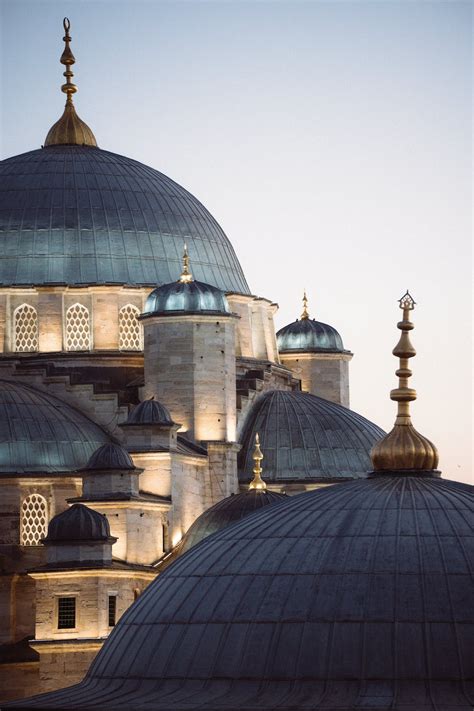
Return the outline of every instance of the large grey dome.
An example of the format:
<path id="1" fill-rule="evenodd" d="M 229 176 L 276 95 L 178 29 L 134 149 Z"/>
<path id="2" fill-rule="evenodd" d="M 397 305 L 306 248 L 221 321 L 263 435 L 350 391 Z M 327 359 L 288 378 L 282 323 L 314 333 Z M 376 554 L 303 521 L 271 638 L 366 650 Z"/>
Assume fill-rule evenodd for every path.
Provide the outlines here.
<path id="1" fill-rule="evenodd" d="M 365 477 L 371 468 L 370 449 L 386 432 L 360 415 L 340 405 L 304 392 L 267 391 L 256 401 L 247 417 L 240 441 L 242 447 L 238 457 L 239 467 L 239 480 L 244 483 L 250 480 L 252 468 L 252 456 L 255 434 L 259 434 L 264 456 L 264 469 L 266 482 L 284 484 L 338 480 L 349 478 Z"/>
<path id="2" fill-rule="evenodd" d="M 74 471 L 85 465 L 92 454 L 101 445 L 110 441 L 109 436 L 97 425 L 80 412 L 57 398 L 27 385 L 10 380 L 0 379 L 0 472 L 8 473 Z"/>
<path id="3" fill-rule="evenodd" d="M 474 702 L 472 636 L 474 625 L 474 590 L 472 574 L 474 489 L 467 485 L 428 476 L 381 476 L 322 489 L 291 498 L 284 506 L 268 507 L 200 543 L 160 575 L 120 620 L 80 685 L 11 705 L 16 708 L 133 710 L 224 709 L 319 709 L 345 711 L 365 708 L 396 711 L 470 711 Z"/>
<path id="4" fill-rule="evenodd" d="M 53 146 L 5 159 L 0 164 L 0 284 L 11 285 L 63 283 L 68 284 L 121 284 L 153 286 L 176 280 L 181 272 L 181 256 L 185 239 L 189 246 L 195 278 L 227 291 L 250 293 L 243 272 L 230 242 L 214 218 L 194 196 L 165 175 L 132 159 L 96 148 L 77 146 Z"/>

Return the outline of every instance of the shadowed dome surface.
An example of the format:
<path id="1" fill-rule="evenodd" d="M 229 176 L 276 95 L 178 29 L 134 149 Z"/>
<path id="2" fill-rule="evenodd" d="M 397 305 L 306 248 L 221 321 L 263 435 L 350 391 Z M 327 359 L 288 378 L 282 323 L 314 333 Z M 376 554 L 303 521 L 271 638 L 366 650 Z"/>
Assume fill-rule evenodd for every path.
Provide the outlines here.
<path id="1" fill-rule="evenodd" d="M 15 708 L 164 710 L 169 709 L 320 709 L 343 711 L 366 708 L 396 711 L 471 711 L 474 689 L 466 682 L 473 677 L 472 632 L 474 625 L 474 594 L 472 574 L 474 489 L 468 485 L 428 476 L 380 476 L 294 496 L 284 505 L 267 508 L 201 542 L 156 578 L 120 620 L 92 665 L 82 684 L 34 699 L 10 704 Z"/>
<path id="2" fill-rule="evenodd" d="M 115 469 L 128 470 L 134 470 L 135 466 L 128 452 L 125 448 L 118 444 L 111 442 L 101 446 L 92 454 L 83 470 L 84 471 Z"/>
<path id="3" fill-rule="evenodd" d="M 252 468 L 252 454 L 255 435 L 259 433 L 263 454 L 264 473 L 266 483 L 291 483 L 365 477 L 371 468 L 370 449 L 386 432 L 360 415 L 340 405 L 307 393 L 278 391 L 267 391 L 257 400 L 248 414 L 240 440 L 242 447 L 238 457 L 240 482 L 250 481 Z"/>
<path id="4" fill-rule="evenodd" d="M 106 516 L 91 509 L 81 504 L 74 504 L 70 508 L 54 517 L 49 523 L 47 537 L 44 539 L 46 543 L 81 541 L 108 541 L 110 538 L 110 530 L 109 523 Z"/>
<path id="5" fill-rule="evenodd" d="M 289 500 L 286 495 L 268 490 L 250 490 L 245 492 L 227 497 L 202 513 L 191 526 L 169 556 L 163 559 L 157 569 L 160 573 L 165 569 L 175 560 L 210 535 L 243 518 L 267 506 L 271 506 Z"/>
<path id="6" fill-rule="evenodd" d="M 132 159 L 96 148 L 77 146 L 53 146 L 9 158 L 0 163 L 0 284 L 11 285 L 62 283 L 67 284 L 121 284 L 153 286 L 176 280 L 181 272 L 181 255 L 185 239 L 190 249 L 195 278 L 228 291 L 250 293 L 243 272 L 230 242 L 214 218 L 194 196 L 165 175 Z"/>
<path id="7" fill-rule="evenodd" d="M 188 283 L 175 282 L 158 287 L 151 292 L 145 303 L 144 316 L 186 313 L 194 314 L 199 313 L 229 314 L 230 310 L 226 297 L 223 291 L 211 285 L 194 280 Z"/>
<path id="8" fill-rule="evenodd" d="M 158 401 L 154 399 L 148 399 L 139 403 L 129 414 L 126 423 L 128 425 L 147 425 L 151 424 L 164 425 L 170 425 L 174 424 L 168 409 Z"/>
<path id="9" fill-rule="evenodd" d="M 292 322 L 278 331 L 276 335 L 277 339 L 277 346 L 280 353 L 296 351 L 313 352 L 345 352 L 342 339 L 336 329 L 329 325 L 309 318 L 305 318 Z"/>
<path id="10" fill-rule="evenodd" d="M 74 471 L 85 465 L 94 451 L 104 443 L 110 442 L 110 437 L 97 425 L 80 412 L 57 398 L 25 384 L 0 378 L 0 472 L 8 473 Z"/>

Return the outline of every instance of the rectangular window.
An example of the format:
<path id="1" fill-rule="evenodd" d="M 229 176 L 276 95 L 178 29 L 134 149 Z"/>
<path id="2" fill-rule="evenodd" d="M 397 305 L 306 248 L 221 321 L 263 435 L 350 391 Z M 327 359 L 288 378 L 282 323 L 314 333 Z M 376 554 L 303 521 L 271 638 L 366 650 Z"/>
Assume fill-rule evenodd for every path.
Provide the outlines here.
<path id="1" fill-rule="evenodd" d="M 108 600 L 108 623 L 109 627 L 115 626 L 116 622 L 116 603 L 117 597 L 114 595 L 109 595 Z"/>
<path id="2" fill-rule="evenodd" d="M 58 600 L 58 629 L 72 629 L 76 627 L 76 597 L 60 597 Z"/>

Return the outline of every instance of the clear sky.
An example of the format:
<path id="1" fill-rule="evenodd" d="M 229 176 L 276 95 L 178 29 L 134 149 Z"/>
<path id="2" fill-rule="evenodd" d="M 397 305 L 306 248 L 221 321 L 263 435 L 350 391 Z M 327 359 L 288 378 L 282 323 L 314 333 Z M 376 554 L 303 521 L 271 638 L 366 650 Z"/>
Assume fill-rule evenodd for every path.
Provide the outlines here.
<path id="1" fill-rule="evenodd" d="M 412 384 L 420 398 L 412 407 L 415 427 L 438 445 L 444 476 L 472 482 L 472 422 L 471 97 L 471 2 L 388 1 L 369 2 L 267 1 L 69 1 L 57 2 L 5 0 L 1 3 L 2 158 L 39 147 L 64 106 L 61 84 L 62 17 L 70 17 L 78 114 L 91 126 L 101 147 L 130 156 L 161 170 L 193 192 L 216 217 L 233 243 L 253 292 L 279 302 L 278 327 L 300 316 L 302 288 L 307 288 L 312 316 L 335 326 L 354 355 L 351 365 L 351 407 L 387 429 L 392 425 L 396 406 L 388 399 L 398 361 L 390 353 L 397 340 L 398 299 L 408 286 L 417 301 Z"/>

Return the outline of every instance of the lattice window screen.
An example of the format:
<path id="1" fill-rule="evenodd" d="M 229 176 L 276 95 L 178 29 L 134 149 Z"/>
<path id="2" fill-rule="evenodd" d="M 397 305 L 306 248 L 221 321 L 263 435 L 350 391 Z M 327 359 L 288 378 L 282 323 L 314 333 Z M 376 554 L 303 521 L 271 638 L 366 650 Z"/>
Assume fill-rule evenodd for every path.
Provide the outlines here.
<path id="1" fill-rule="evenodd" d="M 38 319 L 36 309 L 32 306 L 27 304 L 23 304 L 16 309 L 14 313 L 14 350 L 17 352 L 34 352 L 38 350 Z"/>
<path id="2" fill-rule="evenodd" d="M 90 324 L 89 310 L 86 307 L 77 303 L 68 308 L 66 315 L 66 349 L 69 351 L 85 351 L 90 350 L 91 345 Z"/>
<path id="3" fill-rule="evenodd" d="M 44 497 L 35 493 L 28 496 L 23 500 L 21 508 L 21 544 L 27 546 L 32 546 L 39 545 L 42 537 L 46 536 L 47 530 L 47 503 Z"/>
<path id="4" fill-rule="evenodd" d="M 138 318 L 140 311 L 136 306 L 129 304 L 120 309 L 119 314 L 119 346 L 120 350 L 142 350 L 142 328 Z"/>

